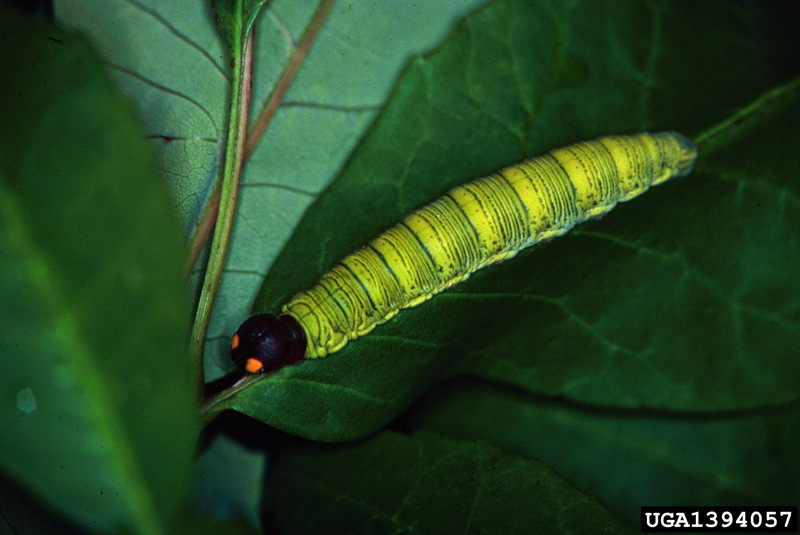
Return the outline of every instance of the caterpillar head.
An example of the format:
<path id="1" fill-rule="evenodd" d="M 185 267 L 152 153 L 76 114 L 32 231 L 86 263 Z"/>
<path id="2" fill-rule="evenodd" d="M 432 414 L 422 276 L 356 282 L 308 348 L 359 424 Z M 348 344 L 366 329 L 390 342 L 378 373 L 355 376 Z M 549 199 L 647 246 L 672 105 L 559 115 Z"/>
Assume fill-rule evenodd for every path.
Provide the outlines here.
<path id="1" fill-rule="evenodd" d="M 306 338 L 302 328 L 295 318 L 289 315 L 278 317 L 272 314 L 261 314 L 252 316 L 243 322 L 231 339 L 231 359 L 239 369 L 251 373 L 264 373 L 274 371 L 286 365 L 297 363 L 303 358 L 306 348 Z"/>

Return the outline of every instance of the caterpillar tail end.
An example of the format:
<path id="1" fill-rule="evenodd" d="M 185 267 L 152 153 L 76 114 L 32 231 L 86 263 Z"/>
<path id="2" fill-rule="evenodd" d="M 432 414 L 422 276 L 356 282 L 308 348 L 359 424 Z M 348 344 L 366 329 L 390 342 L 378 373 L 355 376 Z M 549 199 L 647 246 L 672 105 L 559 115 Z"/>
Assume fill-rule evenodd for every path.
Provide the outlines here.
<path id="1" fill-rule="evenodd" d="M 694 169 L 698 153 L 697 145 L 689 138 L 677 132 L 668 132 L 678 144 L 680 152 L 680 156 L 678 160 L 674 176 L 677 177 L 683 177 L 689 175 Z"/>

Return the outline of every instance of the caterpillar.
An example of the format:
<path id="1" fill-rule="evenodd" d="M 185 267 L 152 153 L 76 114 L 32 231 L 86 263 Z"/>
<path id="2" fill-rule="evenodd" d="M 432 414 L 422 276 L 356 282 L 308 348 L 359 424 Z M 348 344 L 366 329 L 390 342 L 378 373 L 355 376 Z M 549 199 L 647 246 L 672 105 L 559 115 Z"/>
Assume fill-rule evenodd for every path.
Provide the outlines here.
<path id="1" fill-rule="evenodd" d="M 692 172 L 697 155 L 697 145 L 676 131 L 625 136 L 609 136 L 570 145 L 451 189 L 448 193 L 412 213 L 359 250 L 341 260 L 310 289 L 294 296 L 282 309 L 282 315 L 258 314 L 245 320 L 231 339 L 231 358 L 238 368 L 250 373 L 270 372 L 306 358 L 321 358 L 340 350 L 348 343 L 394 317 L 402 309 L 415 306 L 467 279 L 475 270 L 509 259 L 526 247 L 563 235 L 578 223 L 605 215 L 618 203 L 638 197 L 650 187 L 672 178 L 685 176 Z"/>

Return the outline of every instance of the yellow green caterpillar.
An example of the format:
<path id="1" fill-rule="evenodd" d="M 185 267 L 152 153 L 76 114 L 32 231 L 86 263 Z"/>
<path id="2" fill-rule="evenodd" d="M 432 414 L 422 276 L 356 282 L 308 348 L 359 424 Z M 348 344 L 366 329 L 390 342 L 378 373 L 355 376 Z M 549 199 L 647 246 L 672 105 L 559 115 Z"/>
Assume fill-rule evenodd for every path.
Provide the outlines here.
<path id="1" fill-rule="evenodd" d="M 621 136 L 609 136 L 570 145 L 451 189 L 448 193 L 412 213 L 359 250 L 341 260 L 310 289 L 298 294 L 282 307 L 282 315 L 261 314 L 248 318 L 232 337 L 231 356 L 236 366 L 250 373 L 269 372 L 302 359 L 323 357 L 340 350 L 349 342 L 394 317 L 401 309 L 412 307 L 461 282 L 478 269 L 510 258 L 526 247 L 562 235 L 580 222 L 606 214 L 617 204 L 639 196 L 652 186 L 692 172 L 698 151 L 692 140 L 675 132 Z"/>

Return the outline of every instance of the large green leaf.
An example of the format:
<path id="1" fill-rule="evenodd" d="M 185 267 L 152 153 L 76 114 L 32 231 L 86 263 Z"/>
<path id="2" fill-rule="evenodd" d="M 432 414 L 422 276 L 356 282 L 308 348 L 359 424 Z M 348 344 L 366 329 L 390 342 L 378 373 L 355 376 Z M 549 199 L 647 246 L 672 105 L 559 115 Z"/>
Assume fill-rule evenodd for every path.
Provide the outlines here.
<path id="1" fill-rule="evenodd" d="M 418 393 L 448 373 L 466 373 L 518 386 L 526 391 L 606 406 L 698 411 L 752 408 L 795 400 L 800 382 L 794 359 L 800 346 L 799 297 L 793 278 L 800 254 L 794 131 L 798 108 L 790 106 L 774 117 L 775 102 L 767 98 L 742 120 L 759 127 L 726 137 L 726 146 L 704 137 L 697 171 L 689 178 L 667 184 L 560 239 L 525 252 L 509 263 L 481 271 L 465 284 L 399 316 L 330 358 L 289 367 L 270 377 L 245 382 L 222 403 L 293 433 L 322 440 L 344 440 L 370 433 L 401 411 Z M 294 293 L 309 286 L 338 259 L 449 186 L 564 144 L 609 133 L 673 129 L 695 137 L 800 71 L 791 51 L 799 44 L 785 19 L 797 20 L 796 4 L 749 5 L 609 2 L 506 2 L 496 2 L 465 20 L 440 51 L 411 63 L 388 105 L 335 182 L 309 211 L 267 278 L 253 310 L 274 311 Z M 787 90 L 785 99 L 796 101 L 797 90 Z"/>
<path id="2" fill-rule="evenodd" d="M 516 389 L 472 381 L 454 381 L 437 389 L 414 405 L 404 425 L 435 431 L 465 440 L 486 439 L 506 452 L 540 459 L 588 495 L 595 497 L 632 525 L 638 525 L 641 505 L 773 505 L 779 503 L 796 503 L 800 492 L 800 460 L 796 454 L 800 445 L 800 406 L 797 402 L 786 406 L 754 411 L 733 411 L 724 413 L 682 414 L 666 411 L 638 410 L 614 410 L 531 396 Z"/>
<path id="3" fill-rule="evenodd" d="M 431 49 L 450 31 L 456 19 L 486 0 L 429 0 L 425 2 L 336 2 L 284 99 L 244 169 L 234 232 L 219 299 L 215 303 L 206 352 L 206 376 L 212 379 L 221 375 L 229 364 L 227 353 L 229 337 L 247 313 L 267 271 L 311 202 L 331 182 L 389 95 L 398 75 L 411 56 Z M 134 98 L 141 111 L 148 133 L 160 149 L 161 163 L 184 223 L 187 238 L 206 223 L 208 204 L 213 195 L 225 144 L 230 69 L 226 46 L 217 35 L 210 3 L 193 0 L 104 0 L 55 0 L 57 19 L 88 34 L 110 66 L 118 83 Z M 263 9 L 255 22 L 251 123 L 257 121 L 282 78 L 315 14 L 318 2 L 274 0 Z M 260 3 L 253 0 L 243 3 L 252 12 Z"/>
<path id="4" fill-rule="evenodd" d="M 315 444 L 301 445 L 281 454 L 268 485 L 265 505 L 275 531 L 298 534 L 331 533 L 484 533 L 591 534 L 636 532 L 608 512 L 599 504 L 576 490 L 542 463 L 507 454 L 485 443 L 463 442 L 421 432 L 408 437 L 397 433 L 385 432 L 366 442 L 335 446 Z"/>
<path id="5" fill-rule="evenodd" d="M 0 97 L 5 104 L 0 125 L 0 369 L 0 469 L 85 530 L 166 533 L 184 498 L 196 436 L 195 385 L 186 350 L 186 302 L 181 273 L 182 248 L 178 226 L 151 150 L 129 103 L 113 90 L 102 65 L 83 40 L 45 23 L 30 21 L 0 5 L 0 70 L 5 74 Z"/>
<path id="6" fill-rule="evenodd" d="M 61 24 L 81 31 L 89 37 L 100 55 L 105 60 L 116 83 L 135 100 L 145 125 L 146 134 L 160 151 L 161 167 L 166 175 L 187 234 L 196 226 L 217 179 L 219 162 L 226 138 L 225 126 L 230 82 L 226 46 L 220 38 L 213 20 L 210 3 L 181 0 L 169 2 L 133 2 L 114 0 L 101 2 L 81 0 L 55 0 L 54 7 L 56 18 Z"/>

